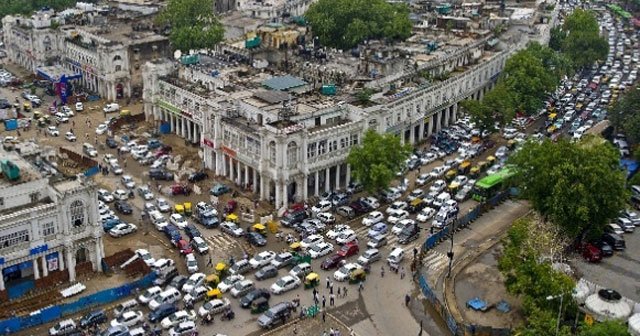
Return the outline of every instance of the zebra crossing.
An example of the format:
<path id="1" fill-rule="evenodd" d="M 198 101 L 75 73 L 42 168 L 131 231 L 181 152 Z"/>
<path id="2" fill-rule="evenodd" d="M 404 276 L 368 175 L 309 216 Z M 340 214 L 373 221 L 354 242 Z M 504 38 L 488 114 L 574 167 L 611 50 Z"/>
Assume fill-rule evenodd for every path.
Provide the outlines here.
<path id="1" fill-rule="evenodd" d="M 215 235 L 204 238 L 209 243 L 211 251 L 229 251 L 234 249 L 237 243 L 235 239 L 228 235 L 222 234 L 215 234 Z"/>
<path id="2" fill-rule="evenodd" d="M 423 266 L 430 270 L 434 272 L 439 272 L 446 268 L 448 264 L 449 260 L 447 256 L 440 252 L 433 250 L 429 250 L 426 254 L 423 259 Z"/>
<path id="3" fill-rule="evenodd" d="M 418 246 L 420 239 L 417 240 L 411 243 L 406 245 L 402 245 L 398 243 L 398 236 L 390 232 L 391 228 L 390 226 L 387 235 L 387 245 L 383 247 L 390 251 L 397 247 L 401 247 L 404 250 L 405 254 L 412 251 L 414 247 Z M 368 232 L 370 228 L 363 225 L 354 229 L 354 231 L 358 237 L 359 241 L 367 242 L 369 239 Z"/>

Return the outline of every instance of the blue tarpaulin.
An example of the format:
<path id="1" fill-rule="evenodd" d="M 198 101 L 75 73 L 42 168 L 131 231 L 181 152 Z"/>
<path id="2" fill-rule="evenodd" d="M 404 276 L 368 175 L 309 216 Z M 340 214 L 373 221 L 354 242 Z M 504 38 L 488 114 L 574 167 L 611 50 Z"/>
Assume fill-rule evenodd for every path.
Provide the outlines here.
<path id="1" fill-rule="evenodd" d="M 631 159 L 621 159 L 620 162 L 620 167 L 626 171 L 626 176 L 627 178 L 631 178 L 638 170 L 640 166 L 638 162 L 638 161 Z"/>
<path id="2" fill-rule="evenodd" d="M 486 311 L 487 309 L 487 302 L 483 300 L 478 297 L 476 297 L 472 299 L 468 301 L 467 301 L 466 305 L 467 307 L 477 311 Z"/>
<path id="3" fill-rule="evenodd" d="M 4 121 L 5 129 L 6 131 L 10 131 L 15 130 L 18 128 L 18 124 L 17 119 L 9 119 Z"/>

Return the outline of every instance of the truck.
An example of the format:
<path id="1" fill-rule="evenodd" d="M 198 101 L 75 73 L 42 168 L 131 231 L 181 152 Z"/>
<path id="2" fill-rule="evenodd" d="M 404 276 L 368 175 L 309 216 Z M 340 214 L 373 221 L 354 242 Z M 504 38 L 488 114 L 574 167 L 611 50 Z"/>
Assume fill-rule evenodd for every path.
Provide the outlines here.
<path id="1" fill-rule="evenodd" d="M 204 202 L 199 202 L 194 209 L 194 213 L 196 221 L 203 225 L 204 227 L 209 228 L 214 228 L 219 226 L 219 220 L 217 212 L 214 208 L 208 205 Z"/>

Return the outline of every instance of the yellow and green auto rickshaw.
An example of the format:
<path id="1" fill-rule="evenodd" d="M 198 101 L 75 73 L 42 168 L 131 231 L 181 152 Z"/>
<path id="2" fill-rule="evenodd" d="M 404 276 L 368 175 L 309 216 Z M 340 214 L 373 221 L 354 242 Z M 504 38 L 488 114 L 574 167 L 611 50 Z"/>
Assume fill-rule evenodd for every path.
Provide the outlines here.
<path id="1" fill-rule="evenodd" d="M 215 271 L 218 275 L 221 279 L 222 278 L 227 274 L 229 267 L 226 263 L 220 262 L 215 265 Z"/>
<path id="2" fill-rule="evenodd" d="M 471 168 L 471 161 L 467 160 L 466 160 L 462 162 L 458 168 L 460 174 L 464 175 L 468 174 Z"/>
<path id="3" fill-rule="evenodd" d="M 445 180 L 448 182 L 452 181 L 457 175 L 458 173 L 456 169 L 450 169 L 450 170 L 446 172 L 445 176 Z"/>
<path id="4" fill-rule="evenodd" d="M 181 204 L 176 204 L 174 207 L 174 212 L 178 214 L 184 214 L 184 206 Z"/>
<path id="5" fill-rule="evenodd" d="M 209 274 L 205 279 L 205 284 L 210 287 L 214 288 L 218 285 L 220 281 L 220 276 L 219 278 L 218 274 Z"/>
<path id="6" fill-rule="evenodd" d="M 269 305 L 268 300 L 264 297 L 260 297 L 252 302 L 251 307 L 251 313 L 254 314 L 260 314 L 269 309 Z"/>
<path id="7" fill-rule="evenodd" d="M 267 229 L 263 224 L 257 223 L 252 226 L 251 230 L 265 236 L 267 235 Z"/>
<path id="8" fill-rule="evenodd" d="M 32 111 L 31 110 L 32 107 L 30 103 L 26 102 L 24 103 L 23 104 L 23 110 L 26 112 Z"/>
<path id="9" fill-rule="evenodd" d="M 120 117 L 129 117 L 131 115 L 131 111 L 126 109 L 124 109 L 120 111 Z"/>
<path id="10" fill-rule="evenodd" d="M 207 301 L 215 299 L 221 299 L 222 297 L 222 293 L 219 289 L 215 288 L 208 291 L 207 291 L 206 295 L 206 299 Z"/>
<path id="11" fill-rule="evenodd" d="M 355 284 L 360 282 L 366 280 L 366 273 L 364 269 L 357 269 L 353 271 L 350 276 L 349 281 L 350 284 Z"/>
<path id="12" fill-rule="evenodd" d="M 302 250 L 302 246 L 301 246 L 300 242 L 294 242 L 290 244 L 289 247 L 292 253 L 293 252 L 300 252 Z"/>
<path id="13" fill-rule="evenodd" d="M 320 282 L 320 278 L 318 274 L 314 272 L 311 272 L 305 277 L 304 282 L 304 288 L 306 289 L 310 289 L 318 286 Z"/>
<path id="14" fill-rule="evenodd" d="M 489 167 L 495 164 L 496 160 L 496 157 L 494 156 L 488 156 L 486 160 L 487 164 L 487 167 Z"/>
<path id="15" fill-rule="evenodd" d="M 237 223 L 238 223 L 239 219 L 237 215 L 233 213 L 231 213 L 226 216 L 226 221 Z"/>
<path id="16" fill-rule="evenodd" d="M 192 214 L 192 206 L 191 202 L 186 202 L 183 204 L 184 210 L 184 212 L 186 216 L 191 216 Z"/>

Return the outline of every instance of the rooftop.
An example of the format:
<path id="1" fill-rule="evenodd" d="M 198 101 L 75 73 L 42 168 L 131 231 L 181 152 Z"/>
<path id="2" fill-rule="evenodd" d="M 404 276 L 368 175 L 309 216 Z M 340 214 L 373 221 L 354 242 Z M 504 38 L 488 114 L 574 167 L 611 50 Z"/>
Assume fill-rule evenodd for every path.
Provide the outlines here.
<path id="1" fill-rule="evenodd" d="M 25 159 L 19 156 L 14 152 L 5 151 L 3 148 L 0 148 L 0 156 L 2 160 L 6 160 L 10 162 L 16 166 L 19 170 L 20 176 L 18 180 L 12 181 L 7 178 L 4 174 L 1 176 L 0 183 L 0 188 L 9 187 L 36 180 L 43 178 L 39 171 L 29 162 Z"/>
<path id="2" fill-rule="evenodd" d="M 262 81 L 262 85 L 267 87 L 273 90 L 278 90 L 282 91 L 290 89 L 297 88 L 303 86 L 307 84 L 306 82 L 298 78 L 288 75 L 283 76 L 276 76 L 269 79 L 263 82 Z"/>

